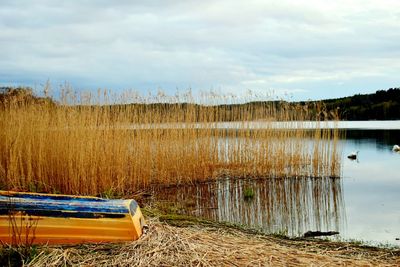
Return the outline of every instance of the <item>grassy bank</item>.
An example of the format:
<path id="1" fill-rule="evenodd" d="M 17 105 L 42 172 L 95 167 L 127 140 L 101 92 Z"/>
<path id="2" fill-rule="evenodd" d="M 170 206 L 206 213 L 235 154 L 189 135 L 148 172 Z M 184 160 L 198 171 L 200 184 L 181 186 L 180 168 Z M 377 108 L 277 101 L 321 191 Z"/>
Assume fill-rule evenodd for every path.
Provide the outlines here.
<path id="1" fill-rule="evenodd" d="M 130 243 L 116 244 L 98 244 L 75 246 L 68 246 L 34 247 L 24 265 L 30 266 L 83 266 L 223 266 L 363 266 L 398 266 L 400 262 L 400 250 L 369 247 L 351 243 L 332 242 L 316 239 L 290 239 L 278 236 L 270 236 L 232 225 L 213 222 L 192 217 L 158 213 L 158 211 L 144 209 L 147 215 L 149 227 L 148 232 L 138 241 Z M 6 250 L 2 249 L 3 256 Z"/>

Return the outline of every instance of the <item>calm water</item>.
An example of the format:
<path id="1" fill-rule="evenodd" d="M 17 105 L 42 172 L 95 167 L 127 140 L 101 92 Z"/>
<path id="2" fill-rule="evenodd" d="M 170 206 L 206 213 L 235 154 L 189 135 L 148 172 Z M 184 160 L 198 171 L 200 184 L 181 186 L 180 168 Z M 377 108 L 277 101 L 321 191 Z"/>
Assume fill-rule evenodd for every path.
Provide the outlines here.
<path id="1" fill-rule="evenodd" d="M 279 129 L 314 129 L 318 126 L 320 128 L 358 129 L 381 130 L 400 130 L 400 121 L 387 120 L 389 121 L 321 121 L 323 122 L 310 121 L 268 122 L 268 123 L 261 121 L 237 122 L 224 122 L 202 123 L 161 123 L 157 124 L 153 123 L 149 124 L 137 124 L 121 125 L 122 128 L 137 129 L 151 129 L 155 128 L 166 129 L 193 128 L 197 128 L 199 129 L 204 128 L 227 129 L 247 128 L 254 129 L 274 128 Z"/>
<path id="2" fill-rule="evenodd" d="M 400 237 L 400 154 L 391 151 L 394 144 L 400 144 L 400 122 L 394 122 L 386 123 L 386 131 L 382 122 L 356 122 L 352 125 L 347 121 L 346 139 L 340 141 L 343 150 L 342 167 L 342 177 L 338 179 L 325 178 L 321 179 L 305 178 L 297 178 L 257 180 L 233 180 L 226 177 L 217 182 L 194 186 L 165 189 L 161 195 L 164 200 L 178 203 L 181 212 L 208 218 L 213 220 L 230 222 L 256 228 L 267 233 L 277 233 L 293 236 L 301 236 L 308 230 L 335 231 L 340 232 L 339 238 L 347 240 L 351 239 L 362 240 L 368 243 L 376 244 L 381 243 L 400 246 L 400 241 L 394 240 Z M 359 151 L 358 160 L 350 160 L 346 156 L 354 151 Z M 252 192 L 254 196 L 246 200 L 246 192 Z M 372 130 L 375 123 L 379 130 Z"/>
<path id="3" fill-rule="evenodd" d="M 400 153 L 391 152 L 393 145 L 400 143 L 400 130 L 369 130 L 361 131 L 354 130 L 347 132 L 347 140 L 345 141 L 344 154 L 352 153 L 351 151 L 359 151 L 359 159 L 355 161 L 350 161 L 346 157 L 343 163 L 343 191 L 345 206 L 346 221 L 342 236 L 347 239 L 352 238 L 375 242 L 387 243 L 400 245 L 400 241 L 396 241 L 395 238 L 400 238 Z"/>

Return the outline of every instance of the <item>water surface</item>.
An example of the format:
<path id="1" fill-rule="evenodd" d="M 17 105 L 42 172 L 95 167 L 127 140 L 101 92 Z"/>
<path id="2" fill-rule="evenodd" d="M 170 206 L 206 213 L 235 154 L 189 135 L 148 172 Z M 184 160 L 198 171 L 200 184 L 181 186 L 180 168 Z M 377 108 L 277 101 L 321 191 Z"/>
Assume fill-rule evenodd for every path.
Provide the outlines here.
<path id="1" fill-rule="evenodd" d="M 396 241 L 400 236 L 400 153 L 392 152 L 393 144 L 400 144 L 400 122 L 386 122 L 387 129 L 382 129 L 385 123 L 379 122 L 355 122 L 353 126 L 347 122 L 346 138 L 339 141 L 343 151 L 342 160 L 342 173 L 341 178 L 319 178 L 297 177 L 262 179 L 233 179 L 229 177 L 223 177 L 220 181 L 194 186 L 190 186 L 166 189 L 160 194 L 160 198 L 179 204 L 182 212 L 219 221 L 232 222 L 261 230 L 267 233 L 277 233 L 292 236 L 301 236 L 307 231 L 337 231 L 341 233 L 338 238 L 346 240 L 359 240 L 372 244 L 381 244 L 400 245 L 400 241 Z M 358 160 L 350 160 L 346 156 L 354 151 L 359 151 Z"/>
<path id="2" fill-rule="evenodd" d="M 346 214 L 347 221 L 341 236 L 348 239 L 360 239 L 377 243 L 386 243 L 400 245 L 400 242 L 394 239 L 400 237 L 400 153 L 393 152 L 392 148 L 394 144 L 400 144 L 400 130 L 368 130 L 366 131 L 354 130 L 347 132 L 347 140 L 345 141 L 344 151 L 346 155 L 354 151 L 359 151 L 358 160 L 353 161 L 346 158 L 343 163 L 343 190 Z"/>
<path id="3" fill-rule="evenodd" d="M 220 122 L 198 123 L 160 123 L 138 124 L 130 124 L 125 126 L 121 126 L 122 128 L 137 129 L 170 129 L 193 128 L 200 129 L 204 128 L 223 129 L 236 129 L 240 128 L 259 129 L 302 129 L 313 129 L 317 128 L 330 129 L 335 128 L 342 129 L 373 130 L 400 130 L 400 121 L 396 120 L 388 120 L 386 121 L 281 121 L 277 122 L 273 121 L 259 121 L 237 122 Z"/>

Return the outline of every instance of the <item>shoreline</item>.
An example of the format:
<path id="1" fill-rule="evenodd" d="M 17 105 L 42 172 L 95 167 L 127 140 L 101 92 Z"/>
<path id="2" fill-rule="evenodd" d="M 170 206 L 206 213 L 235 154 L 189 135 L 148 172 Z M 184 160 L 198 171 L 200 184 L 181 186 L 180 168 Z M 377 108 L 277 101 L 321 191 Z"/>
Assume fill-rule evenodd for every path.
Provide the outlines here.
<path id="1" fill-rule="evenodd" d="M 263 234 L 257 231 L 236 225 L 216 222 L 190 216 L 164 213 L 148 207 L 142 209 L 147 219 L 149 229 L 138 241 L 114 244 L 87 244 L 75 246 L 36 246 L 31 248 L 32 255 L 24 265 L 29 266 L 42 266 L 46 265 L 57 266 L 71 265 L 108 266 L 226 266 L 252 266 L 256 265 L 269 266 L 310 266 L 335 265 L 358 266 L 398 266 L 400 262 L 400 248 L 385 248 L 362 245 L 352 242 L 340 242 L 314 238 L 289 238 L 284 236 Z M 4 255 L 4 249 L 0 255 Z"/>

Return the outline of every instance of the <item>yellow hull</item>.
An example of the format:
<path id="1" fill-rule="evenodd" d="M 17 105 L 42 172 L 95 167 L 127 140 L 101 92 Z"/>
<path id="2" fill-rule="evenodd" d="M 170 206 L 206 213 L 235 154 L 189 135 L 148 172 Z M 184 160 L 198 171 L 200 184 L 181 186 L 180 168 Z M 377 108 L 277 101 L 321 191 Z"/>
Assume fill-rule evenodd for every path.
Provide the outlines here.
<path id="1" fill-rule="evenodd" d="M 142 234 L 142 230 L 145 223 L 143 216 L 137 203 L 133 200 L 106 200 L 98 198 L 43 194 L 21 193 L 0 191 L 0 242 L 11 244 L 75 244 L 95 242 L 120 242 L 137 240 Z"/>

